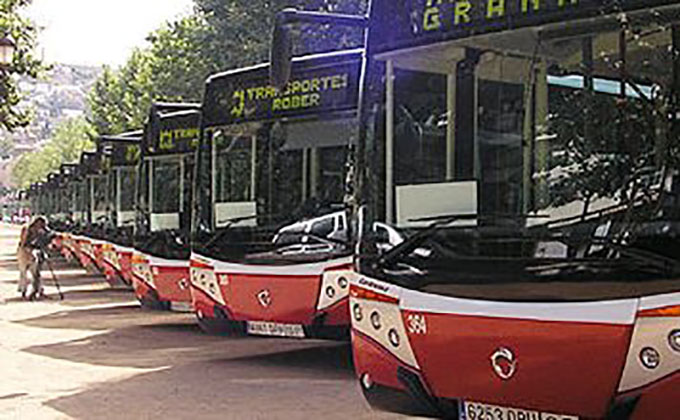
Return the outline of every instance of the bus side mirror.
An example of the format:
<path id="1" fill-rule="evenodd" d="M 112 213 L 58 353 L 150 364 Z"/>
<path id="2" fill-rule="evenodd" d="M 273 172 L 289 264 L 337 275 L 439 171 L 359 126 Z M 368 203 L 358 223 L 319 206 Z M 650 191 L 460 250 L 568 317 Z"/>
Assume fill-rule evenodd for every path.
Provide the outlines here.
<path id="1" fill-rule="evenodd" d="M 277 15 L 272 38 L 272 42 L 270 54 L 270 77 L 272 85 L 282 91 L 288 83 L 291 75 L 293 48 L 293 38 L 289 18 L 296 13 L 296 9 L 285 9 Z"/>

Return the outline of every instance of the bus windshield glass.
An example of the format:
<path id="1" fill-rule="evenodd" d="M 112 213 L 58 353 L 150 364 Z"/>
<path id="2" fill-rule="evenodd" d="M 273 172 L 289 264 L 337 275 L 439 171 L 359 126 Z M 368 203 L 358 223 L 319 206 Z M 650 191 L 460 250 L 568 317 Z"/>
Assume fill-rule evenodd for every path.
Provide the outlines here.
<path id="1" fill-rule="evenodd" d="M 656 11 L 533 27 L 522 27 L 434 43 L 418 48 L 382 52 L 374 58 L 385 75 L 385 129 L 377 124 L 376 136 L 384 141 L 385 158 L 377 173 L 384 173 L 384 200 L 374 198 L 372 221 L 386 222 L 399 239 L 395 241 L 373 224 L 363 229 L 373 232 L 381 268 L 377 276 L 450 293 L 466 293 L 464 288 L 449 287 L 453 282 L 514 283 L 519 281 L 576 282 L 594 278 L 612 282 L 624 272 L 630 279 L 663 280 L 675 274 L 679 261 L 665 246 L 676 231 L 677 133 L 674 107 L 678 99 L 677 48 L 673 14 Z M 604 296 L 618 295 L 608 289 Z M 485 294 L 478 289 L 471 294 Z"/>
<path id="2" fill-rule="evenodd" d="M 150 183 L 152 192 L 151 203 L 152 201 L 152 213 L 157 214 L 161 214 L 178 213 L 180 208 L 180 169 L 180 160 L 176 157 L 172 158 L 153 159 L 151 162 L 151 176 L 152 178 Z"/>
<path id="3" fill-rule="evenodd" d="M 272 124 L 247 124 L 220 128 L 211 131 L 212 145 L 212 165 L 214 196 L 213 224 L 218 230 L 226 228 L 260 230 L 275 248 L 290 248 L 291 253 L 296 251 L 290 246 L 301 246 L 304 230 L 293 232 L 296 222 L 314 219 L 342 211 L 344 191 L 343 187 L 348 148 L 346 143 L 348 139 L 342 128 L 352 130 L 352 121 L 342 120 L 327 121 L 283 122 Z M 330 230 L 320 229 L 313 223 L 305 250 L 299 249 L 300 253 L 315 253 L 332 250 L 334 244 L 327 239 L 335 233 L 339 240 L 344 231 L 344 215 L 327 216 Z M 319 234 L 319 238 L 312 237 L 314 232 Z M 336 224 L 336 218 L 343 221 Z"/>
<path id="4" fill-rule="evenodd" d="M 291 79 L 285 88 L 277 89 L 269 82 L 269 66 L 265 64 L 214 75 L 208 80 L 203 109 L 204 130 L 198 156 L 197 183 L 198 202 L 213 205 L 196 207 L 193 242 L 199 254 L 225 261 L 254 264 L 296 264 L 348 255 L 345 181 L 348 175 L 349 151 L 358 131 L 356 114 L 361 50 L 350 50 L 295 58 L 292 64 Z"/>
<path id="5" fill-rule="evenodd" d="M 135 188 L 137 181 L 137 173 L 136 168 L 133 167 L 129 168 L 119 168 L 117 181 L 118 187 L 119 211 L 123 212 L 134 211 L 135 197 Z"/>
<path id="6" fill-rule="evenodd" d="M 92 206 L 93 214 L 97 214 L 98 217 L 108 210 L 108 180 L 106 176 L 93 176 L 91 180 L 93 187 Z M 101 220 L 96 220 L 93 222 L 101 222 Z"/>

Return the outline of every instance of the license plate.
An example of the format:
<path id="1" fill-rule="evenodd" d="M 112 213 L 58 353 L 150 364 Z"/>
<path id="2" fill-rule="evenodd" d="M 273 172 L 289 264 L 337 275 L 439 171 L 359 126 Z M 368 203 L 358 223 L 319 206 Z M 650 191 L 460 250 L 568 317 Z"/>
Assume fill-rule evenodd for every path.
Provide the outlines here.
<path id="1" fill-rule="evenodd" d="M 305 334 L 302 325 L 296 324 L 285 324 L 269 322 L 253 321 L 249 321 L 247 324 L 247 330 L 248 334 L 282 337 L 304 338 Z"/>
<path id="2" fill-rule="evenodd" d="M 578 416 L 559 414 L 499 406 L 482 403 L 466 401 L 462 403 L 463 407 L 461 419 L 468 420 L 578 420 Z"/>
<path id="3" fill-rule="evenodd" d="M 174 302 L 170 302 L 170 307 L 171 311 L 178 312 L 193 312 L 193 307 L 191 303 L 189 302 L 176 302 L 172 301 Z"/>

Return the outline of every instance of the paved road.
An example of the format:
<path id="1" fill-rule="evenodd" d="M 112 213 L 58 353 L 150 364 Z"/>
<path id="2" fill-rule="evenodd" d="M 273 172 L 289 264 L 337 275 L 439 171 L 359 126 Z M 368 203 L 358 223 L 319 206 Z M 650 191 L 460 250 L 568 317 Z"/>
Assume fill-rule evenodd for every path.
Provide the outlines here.
<path id="1" fill-rule="evenodd" d="M 203 334 L 194 324 L 192 315 L 141 311 L 129 291 L 111 289 L 99 278 L 64 263 L 55 267 L 66 296 L 66 301 L 22 302 L 16 298 L 16 280 L 18 276 L 14 254 L 18 232 L 16 228 L 0 226 L 0 419 L 213 419 L 299 419 L 306 418 L 335 419 L 392 418 L 386 414 L 373 412 L 367 407 L 354 380 L 349 345 L 330 342 L 271 339 L 214 337 Z M 54 289 L 47 286 L 47 293 L 55 293 Z M 46 272 L 47 285 L 52 284 Z"/>

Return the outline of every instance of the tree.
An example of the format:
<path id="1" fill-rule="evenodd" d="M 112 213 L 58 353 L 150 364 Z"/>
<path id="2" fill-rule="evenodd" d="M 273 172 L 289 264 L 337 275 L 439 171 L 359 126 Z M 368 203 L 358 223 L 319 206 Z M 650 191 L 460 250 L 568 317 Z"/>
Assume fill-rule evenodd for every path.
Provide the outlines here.
<path id="1" fill-rule="evenodd" d="M 283 8 L 293 6 L 303 9 L 358 14 L 365 10 L 366 0 L 196 0 L 196 12 L 192 15 L 166 24 L 148 36 L 149 48 L 135 50 L 126 64 L 117 72 L 107 67 L 89 94 L 90 120 L 99 135 L 112 134 L 142 128 L 150 105 L 154 101 L 201 101 L 206 79 L 216 72 L 262 63 L 268 60 L 271 33 L 276 13 Z M 361 30 L 311 26 L 303 28 L 296 53 L 303 54 L 360 46 L 362 41 Z"/>
<path id="2" fill-rule="evenodd" d="M 18 88 L 17 77 L 12 76 L 27 76 L 36 78 L 44 68 L 40 60 L 32 56 L 36 43 L 36 29 L 29 20 L 20 15 L 19 11 L 30 3 L 30 0 L 0 0 L 0 35 L 8 37 L 15 42 L 16 49 L 12 64 L 0 74 L 0 126 L 10 131 L 28 124 L 30 113 L 17 107 L 22 98 Z"/>
<path id="3" fill-rule="evenodd" d="M 106 66 L 103 72 L 96 82 L 88 96 L 88 102 L 90 110 L 90 122 L 98 135 L 114 134 L 141 128 L 143 124 L 153 96 L 153 87 L 151 83 L 151 59 L 148 51 L 136 49 L 123 67 L 117 72 Z"/>
<path id="4" fill-rule="evenodd" d="M 120 91 L 118 76 L 110 67 L 105 66 L 102 73 L 95 83 L 87 98 L 90 111 L 90 116 L 89 120 L 98 134 L 106 134 L 113 133 L 120 130 L 123 125 L 123 120 L 119 101 Z"/>
<path id="5" fill-rule="evenodd" d="M 167 23 L 147 38 L 150 43 L 151 74 L 154 94 L 155 98 L 166 101 L 200 101 L 207 76 L 221 70 L 216 60 L 212 58 L 212 52 L 205 48 L 212 36 L 213 28 L 209 26 L 202 15 L 196 14 L 176 21 Z"/>
<path id="6" fill-rule="evenodd" d="M 82 117 L 64 120 L 55 130 L 53 137 L 42 148 L 25 154 L 20 157 L 12 169 L 12 176 L 14 183 L 20 187 L 25 188 L 36 182 L 43 180 L 51 173 L 58 171 L 63 163 L 70 163 L 78 161 L 83 151 L 92 149 L 94 145 L 92 139 L 95 135 L 93 127 Z"/>
<path id="7" fill-rule="evenodd" d="M 195 0 L 197 10 L 202 14 L 213 30 L 207 45 L 210 51 L 214 51 L 213 58 L 222 70 L 266 62 L 269 56 L 270 38 L 276 14 L 284 8 L 293 7 L 304 10 L 353 14 L 357 15 L 365 13 L 367 0 Z M 361 46 L 362 34 L 360 30 L 353 29 L 322 27 L 315 25 L 304 27 L 296 45 L 296 55 L 328 51 Z"/>

